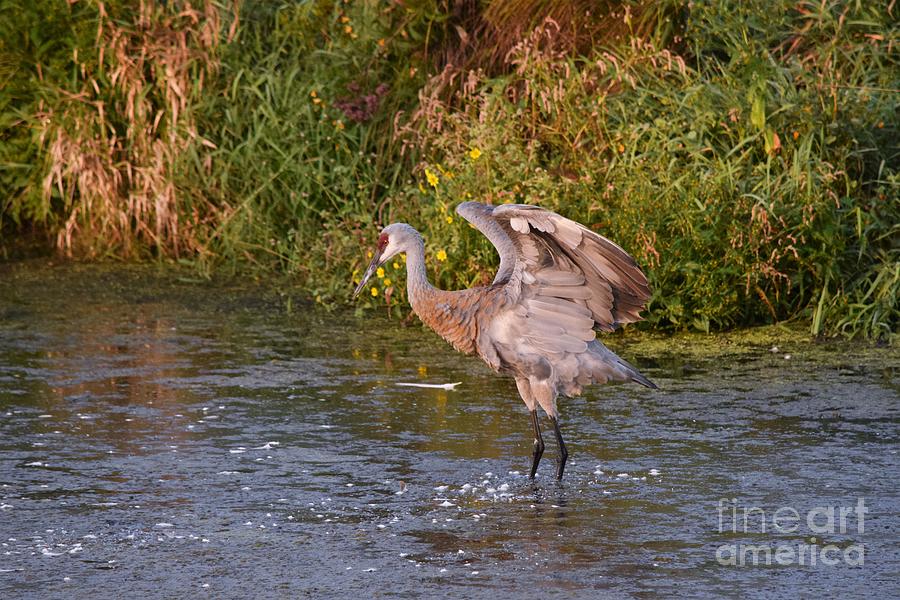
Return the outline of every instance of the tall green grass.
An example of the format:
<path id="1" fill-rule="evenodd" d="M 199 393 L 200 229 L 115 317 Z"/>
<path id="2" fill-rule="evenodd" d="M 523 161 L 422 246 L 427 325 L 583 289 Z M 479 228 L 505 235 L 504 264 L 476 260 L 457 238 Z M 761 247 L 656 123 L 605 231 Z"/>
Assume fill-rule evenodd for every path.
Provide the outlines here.
<path id="1" fill-rule="evenodd" d="M 274 266 L 298 274 L 313 295 L 330 300 L 344 296 L 349 278 L 348 264 L 368 238 L 388 194 L 409 179 L 407 162 L 400 156 L 401 142 L 392 136 L 394 114 L 412 105 L 423 77 L 410 77 L 410 67 L 395 55 L 404 48 L 390 49 L 385 40 L 391 37 L 398 11 L 383 9 L 377 2 L 351 4 L 318 2 L 286 5 L 275 11 L 260 5 L 257 12 L 246 13 L 238 41 L 225 54 L 219 94 L 208 98 L 203 108 L 202 134 L 217 144 L 205 161 L 198 156 L 187 164 L 181 183 L 184 194 L 209 197 L 222 213 L 204 240 L 201 259 L 213 267 Z M 353 113 L 355 104 L 363 105 L 369 96 L 373 104 Z"/>
<path id="2" fill-rule="evenodd" d="M 25 15 L 28 27 L 0 25 L 0 115 L 0 182 L 3 186 L 0 232 L 6 249 L 29 230 L 75 253 L 176 257 L 205 271 L 274 269 L 291 273 L 313 299 L 330 306 L 345 303 L 379 225 L 406 219 L 425 233 L 433 278 L 447 288 L 489 282 L 496 259 L 490 244 L 452 213 L 461 200 L 536 202 L 587 224 L 621 244 L 645 266 L 654 289 L 647 326 L 711 330 L 770 321 L 800 320 L 814 333 L 893 338 L 900 313 L 900 237 L 897 18 L 877 2 L 610 2 L 586 12 L 582 2 L 490 1 L 461 8 L 450 2 L 383 3 L 373 0 L 256 2 L 205 4 L 219 28 L 215 41 L 195 34 L 199 27 L 177 19 L 184 2 L 156 6 L 156 28 L 189 36 L 183 61 L 187 101 L 171 103 L 164 57 L 130 80 L 161 116 L 162 128 L 132 128 L 122 114 L 128 90 L 109 78 L 111 56 L 95 44 L 100 6 L 109 7 L 108 29 L 152 46 L 127 2 L 77 3 L 54 13 L 42 2 L 3 5 Z M 107 147 L 102 172 L 126 173 L 155 166 L 149 187 L 122 185 L 98 201 L 89 179 L 63 176 L 73 157 L 53 152 L 45 131 L 77 132 L 75 148 Z M 364 303 L 403 314 L 402 263 L 388 265 Z M 118 113 L 83 128 L 69 125 L 94 113 L 70 110 L 70 94 L 85 92 Z M 164 204 L 139 204 L 155 186 L 167 193 Z M 154 164 L 145 149 L 159 143 L 166 160 Z M 159 225 L 160 205 L 178 229 Z"/>

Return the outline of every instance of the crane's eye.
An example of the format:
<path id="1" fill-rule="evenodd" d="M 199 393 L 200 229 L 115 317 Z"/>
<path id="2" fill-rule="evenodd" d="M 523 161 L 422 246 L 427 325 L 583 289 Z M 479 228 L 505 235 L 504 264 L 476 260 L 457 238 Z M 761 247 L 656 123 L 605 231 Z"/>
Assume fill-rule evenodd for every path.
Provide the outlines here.
<path id="1" fill-rule="evenodd" d="M 389 237 L 385 234 L 380 234 L 378 241 L 378 250 L 383 251 L 389 243 Z"/>

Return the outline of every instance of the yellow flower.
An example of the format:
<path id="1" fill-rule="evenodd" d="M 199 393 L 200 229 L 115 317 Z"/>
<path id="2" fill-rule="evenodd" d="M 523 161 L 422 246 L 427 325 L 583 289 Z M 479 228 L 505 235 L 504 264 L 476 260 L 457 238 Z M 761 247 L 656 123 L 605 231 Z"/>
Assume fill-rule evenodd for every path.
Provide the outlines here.
<path id="1" fill-rule="evenodd" d="M 395 270 L 399 270 L 401 267 L 399 263 L 395 261 L 395 262 L 392 263 L 392 265 Z"/>
<path id="2" fill-rule="evenodd" d="M 350 18 L 345 15 L 340 18 L 341 23 L 348 23 L 350 20 Z"/>
<path id="3" fill-rule="evenodd" d="M 385 272 L 383 268 L 379 267 L 376 272 L 377 277 L 383 279 L 385 276 Z"/>
<path id="4" fill-rule="evenodd" d="M 344 28 L 345 33 L 347 34 L 351 34 L 353 31 L 353 29 L 351 25 L 345 25 Z"/>
<path id="5" fill-rule="evenodd" d="M 436 253 L 436 257 L 438 261 L 442 262 L 447 260 L 447 255 L 445 251 L 446 250 L 441 249 Z"/>
<path id="6" fill-rule="evenodd" d="M 624 145 L 620 143 L 617 148 L 619 153 L 624 153 L 625 151 L 625 147 Z"/>
<path id="7" fill-rule="evenodd" d="M 482 154 L 481 150 L 476 147 L 471 149 L 469 153 L 469 156 L 473 161 L 478 159 Z"/>
<path id="8" fill-rule="evenodd" d="M 383 281 L 383 285 L 387 288 L 387 287 L 391 286 L 392 283 L 390 279 L 389 278 L 385 278 Z"/>
<path id="9" fill-rule="evenodd" d="M 429 169 L 427 167 L 425 170 L 426 177 L 428 182 L 432 187 L 436 188 L 439 181 L 439 177 Z"/>
<path id="10" fill-rule="evenodd" d="M 446 221 L 448 224 L 452 224 L 453 220 L 452 216 L 448 216 L 450 215 L 446 216 Z"/>
<path id="11" fill-rule="evenodd" d="M 371 259 L 373 257 L 373 253 L 370 249 L 367 253 L 367 258 Z"/>
<path id="12" fill-rule="evenodd" d="M 378 288 L 373 286 L 371 289 L 371 294 L 373 297 L 377 297 L 379 293 Z"/>
<path id="13" fill-rule="evenodd" d="M 377 42 L 378 46 L 383 48 L 385 46 L 386 42 L 384 38 L 380 38 Z"/>

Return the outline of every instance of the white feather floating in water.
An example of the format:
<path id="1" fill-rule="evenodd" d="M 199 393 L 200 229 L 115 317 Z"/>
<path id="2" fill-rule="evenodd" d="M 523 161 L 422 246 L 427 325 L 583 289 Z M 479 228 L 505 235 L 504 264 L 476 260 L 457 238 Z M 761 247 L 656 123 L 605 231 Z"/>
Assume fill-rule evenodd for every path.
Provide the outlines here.
<path id="1" fill-rule="evenodd" d="M 449 383 L 443 384 L 410 383 L 406 382 L 400 382 L 396 383 L 397 386 L 412 387 L 432 389 L 440 389 L 452 391 L 454 390 L 456 386 L 460 385 L 462 382 Z"/>

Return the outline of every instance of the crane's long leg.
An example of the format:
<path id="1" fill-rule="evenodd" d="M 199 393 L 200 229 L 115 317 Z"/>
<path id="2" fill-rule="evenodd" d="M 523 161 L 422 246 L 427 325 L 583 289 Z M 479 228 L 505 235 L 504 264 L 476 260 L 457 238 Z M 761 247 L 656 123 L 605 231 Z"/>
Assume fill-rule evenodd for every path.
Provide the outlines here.
<path id="1" fill-rule="evenodd" d="M 563 440 L 558 421 L 555 417 L 550 417 L 554 430 L 559 451 L 557 462 L 557 479 L 562 480 L 564 470 L 568 455 L 567 449 Z"/>
<path id="2" fill-rule="evenodd" d="M 534 479 L 535 475 L 545 447 L 539 424 L 537 409 L 530 410 L 532 423 L 535 439 L 534 437 L 533 450 L 533 461 L 529 478 Z"/>

